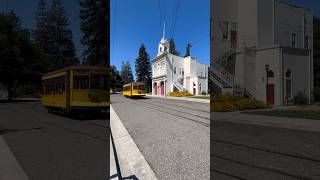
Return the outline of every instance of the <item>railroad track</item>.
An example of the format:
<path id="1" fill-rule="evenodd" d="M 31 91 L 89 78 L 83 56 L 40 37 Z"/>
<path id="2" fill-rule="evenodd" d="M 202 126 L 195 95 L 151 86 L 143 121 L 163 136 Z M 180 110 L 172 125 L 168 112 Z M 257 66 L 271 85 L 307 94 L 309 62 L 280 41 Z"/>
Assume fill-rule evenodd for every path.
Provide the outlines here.
<path id="1" fill-rule="evenodd" d="M 135 104 L 141 106 L 146 107 L 144 108 L 152 109 L 156 111 L 168 114 L 185 119 L 191 121 L 196 122 L 200 124 L 202 124 L 208 127 L 210 126 L 210 117 L 207 117 L 196 114 L 194 114 L 179 110 L 173 110 L 169 108 L 166 106 L 140 100 L 134 101 L 136 100 L 129 99 L 125 99 L 124 101 Z M 195 117 L 205 120 L 203 121 L 196 120 L 193 118 L 187 117 L 179 114 L 177 113 L 185 114 L 189 116 Z M 198 110 L 194 110 L 197 111 L 204 113 L 203 112 Z M 151 107 L 150 105 L 154 106 L 156 107 Z M 210 113 L 208 112 L 207 112 L 208 114 Z M 173 111 L 175 112 L 172 112 Z"/>
<path id="2" fill-rule="evenodd" d="M 186 109 L 194 110 L 202 112 L 209 113 L 209 110 L 204 110 L 193 107 L 183 106 L 176 104 L 172 104 L 167 102 L 163 100 L 157 99 L 156 101 L 156 98 L 151 98 L 149 99 L 153 102 L 160 102 L 162 104 L 166 104 L 170 106 L 176 107 L 180 107 Z M 209 104 L 208 105 L 209 107 Z"/>

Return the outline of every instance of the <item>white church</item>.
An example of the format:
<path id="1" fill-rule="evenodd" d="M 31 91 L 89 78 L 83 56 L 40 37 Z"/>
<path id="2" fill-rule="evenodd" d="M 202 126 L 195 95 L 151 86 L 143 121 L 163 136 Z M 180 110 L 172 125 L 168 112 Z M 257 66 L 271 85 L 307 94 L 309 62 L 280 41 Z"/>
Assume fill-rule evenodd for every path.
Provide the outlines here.
<path id="1" fill-rule="evenodd" d="M 186 57 L 177 56 L 169 53 L 169 44 L 165 37 L 165 33 L 163 31 L 163 36 L 159 44 L 157 56 L 153 59 L 152 66 L 152 94 L 159 96 L 167 96 L 169 92 L 178 91 L 187 91 L 193 95 L 208 94 L 208 65 L 200 63 L 195 59 L 190 56 Z"/>
<path id="2" fill-rule="evenodd" d="M 222 1 L 214 1 L 211 13 L 211 65 L 210 78 L 218 92 L 236 94 L 245 96 L 260 100 L 277 106 L 285 105 L 289 105 L 293 103 L 294 96 L 300 92 L 305 94 L 311 104 L 313 96 L 313 12 L 309 9 L 279 0 L 224 0 Z"/>

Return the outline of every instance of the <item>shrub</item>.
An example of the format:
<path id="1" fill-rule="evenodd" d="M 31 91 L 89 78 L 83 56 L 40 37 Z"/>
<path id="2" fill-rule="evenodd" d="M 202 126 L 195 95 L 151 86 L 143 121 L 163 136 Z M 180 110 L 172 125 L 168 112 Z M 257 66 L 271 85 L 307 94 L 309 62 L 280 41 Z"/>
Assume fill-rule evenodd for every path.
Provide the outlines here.
<path id="1" fill-rule="evenodd" d="M 167 95 L 175 97 L 181 97 L 192 96 L 194 95 L 186 91 L 183 92 L 169 92 L 169 94 Z"/>
<path id="2" fill-rule="evenodd" d="M 215 96 L 212 98 L 211 105 L 211 110 L 217 112 L 225 112 L 238 111 L 249 110 L 260 109 L 269 108 L 269 106 L 264 103 L 260 101 L 244 97 L 236 96 L 232 96 L 229 94 L 221 96 Z"/>
<path id="3" fill-rule="evenodd" d="M 295 96 L 294 95 L 293 101 L 295 105 L 304 105 L 308 104 L 308 98 L 306 94 L 301 92 L 300 90 Z"/>

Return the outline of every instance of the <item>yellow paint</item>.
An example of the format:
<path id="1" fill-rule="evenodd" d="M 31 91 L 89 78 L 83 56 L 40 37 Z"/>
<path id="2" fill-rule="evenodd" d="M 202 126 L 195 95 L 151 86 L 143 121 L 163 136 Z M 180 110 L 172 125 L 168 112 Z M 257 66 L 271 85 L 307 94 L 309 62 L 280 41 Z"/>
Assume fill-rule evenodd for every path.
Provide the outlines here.
<path id="1" fill-rule="evenodd" d="M 46 96 L 42 96 L 41 101 L 42 99 L 42 103 L 44 106 L 55 107 L 62 108 L 66 108 L 66 99 L 64 95 L 44 95 Z"/>
<path id="2" fill-rule="evenodd" d="M 134 84 L 132 83 L 130 83 L 125 85 L 124 84 L 122 94 L 125 96 L 131 97 L 136 96 L 145 96 L 146 94 L 145 90 L 137 90 L 133 89 Z M 127 90 L 125 90 L 125 88 L 130 88 Z"/>
<path id="3" fill-rule="evenodd" d="M 86 108 L 86 107 L 91 109 L 94 108 L 105 108 L 109 107 L 110 103 L 110 96 L 108 91 L 104 89 L 73 89 L 73 77 L 74 73 L 72 69 L 71 70 L 66 70 L 62 72 L 61 71 L 57 73 L 43 76 L 41 80 L 45 80 L 54 78 L 68 74 L 67 73 L 67 71 L 69 71 L 69 84 L 64 86 L 68 87 L 69 85 L 70 94 L 70 98 L 66 97 L 67 96 L 67 92 L 66 92 L 62 95 L 42 95 L 42 96 L 41 100 L 43 105 L 47 107 L 55 107 L 63 109 L 67 109 L 67 99 L 71 99 L 70 100 L 69 104 L 71 109 L 82 108 Z M 89 71 L 89 73 L 109 74 L 108 73 L 107 71 L 103 71 L 99 70 L 101 71 Z"/>

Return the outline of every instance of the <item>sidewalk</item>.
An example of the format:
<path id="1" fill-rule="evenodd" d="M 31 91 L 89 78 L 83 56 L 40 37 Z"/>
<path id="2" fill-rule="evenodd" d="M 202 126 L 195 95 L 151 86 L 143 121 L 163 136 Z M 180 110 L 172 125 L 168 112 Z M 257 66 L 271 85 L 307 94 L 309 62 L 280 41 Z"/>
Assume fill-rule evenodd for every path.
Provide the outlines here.
<path id="1" fill-rule="evenodd" d="M 12 153 L 10 149 L 5 141 L 5 140 L 0 134 L 0 179 L 3 180 L 29 180 L 29 179 L 24 171 L 20 165 L 17 161 L 15 157 Z"/>
<path id="2" fill-rule="evenodd" d="M 110 104 L 110 125 L 113 137 L 115 147 L 120 168 L 121 172 L 120 179 L 140 179 L 157 180 L 157 178 L 153 171 L 135 143 L 123 124 L 114 110 Z"/>
<path id="3" fill-rule="evenodd" d="M 225 112 L 221 113 L 215 112 L 211 112 L 211 120 L 216 121 L 226 121 L 238 123 L 254 124 L 255 125 L 267 126 L 292 129 L 303 130 L 309 131 L 320 132 L 320 120 L 304 119 L 294 118 L 280 117 L 270 116 L 256 115 L 246 114 L 242 114 L 239 112 L 233 112 L 227 113 Z"/>
<path id="4" fill-rule="evenodd" d="M 195 98 L 181 97 L 164 96 L 159 96 L 146 94 L 148 95 L 146 95 L 147 97 L 158 98 L 172 99 L 175 100 L 189 101 L 193 102 L 206 103 L 210 103 L 210 99 L 199 99 Z"/>
<path id="5" fill-rule="evenodd" d="M 109 179 L 112 180 L 119 180 L 119 175 L 117 170 L 116 161 L 114 154 L 113 145 L 111 137 L 110 138 L 110 175 Z"/>

